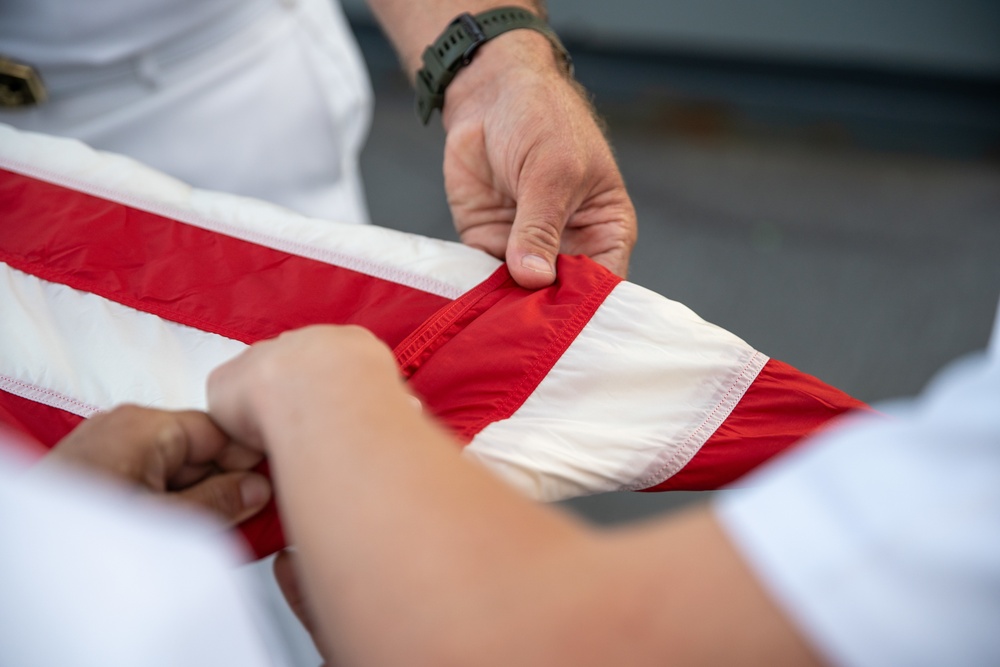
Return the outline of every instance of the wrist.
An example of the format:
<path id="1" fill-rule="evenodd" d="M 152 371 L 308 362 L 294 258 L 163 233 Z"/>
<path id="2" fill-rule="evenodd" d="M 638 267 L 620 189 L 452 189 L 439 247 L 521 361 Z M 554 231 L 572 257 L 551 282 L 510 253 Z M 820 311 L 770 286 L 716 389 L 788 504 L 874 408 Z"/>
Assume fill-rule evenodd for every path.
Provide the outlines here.
<path id="1" fill-rule="evenodd" d="M 456 78 L 472 69 L 480 70 L 489 75 L 490 68 L 478 61 L 495 61 L 498 66 L 492 69 L 497 73 L 518 70 L 558 71 L 560 66 L 571 76 L 572 64 L 570 57 L 555 34 L 537 14 L 522 7 L 505 5 L 474 15 L 467 13 L 460 14 L 422 53 L 422 66 L 415 78 L 418 116 L 425 125 L 435 109 L 443 109 L 446 94 Z M 485 81 L 489 82 L 493 77 L 486 76 Z M 472 78 L 467 75 L 461 78 L 468 80 Z"/>
<path id="2" fill-rule="evenodd" d="M 471 105 L 488 104 L 503 96 L 509 95 L 518 88 L 542 85 L 558 85 L 571 81 L 566 67 L 546 36 L 533 30 L 515 30 L 501 35 L 482 46 L 471 63 L 459 71 L 445 92 L 445 104 L 441 111 L 444 128 L 448 128 L 454 118 L 462 115 L 462 110 Z"/>
<path id="3" fill-rule="evenodd" d="M 438 3 L 433 14 L 420 13 L 418 18 L 412 16 L 405 35 L 400 35 L 400 40 L 393 39 L 399 46 L 398 52 L 406 73 L 412 82 L 416 74 L 423 66 L 422 56 L 426 48 L 434 43 L 448 28 L 461 13 L 476 15 L 502 7 L 514 7 L 529 11 L 543 20 L 547 20 L 547 15 L 540 3 L 533 0 L 461 0 L 450 3 Z M 387 30 L 392 34 L 391 26 L 387 26 Z M 405 40 L 403 44 L 398 43 Z"/>

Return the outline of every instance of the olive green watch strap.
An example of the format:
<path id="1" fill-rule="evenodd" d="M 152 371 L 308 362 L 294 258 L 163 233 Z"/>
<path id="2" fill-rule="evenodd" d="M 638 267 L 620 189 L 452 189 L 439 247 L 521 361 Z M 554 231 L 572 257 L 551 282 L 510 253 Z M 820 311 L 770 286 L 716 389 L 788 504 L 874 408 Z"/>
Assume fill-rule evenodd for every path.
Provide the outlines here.
<path id="1" fill-rule="evenodd" d="M 425 50 L 422 57 L 424 65 L 417 73 L 415 82 L 417 115 L 425 126 L 428 122 L 434 110 L 443 108 L 445 90 L 461 68 L 469 64 L 476 50 L 487 41 L 499 35 L 514 29 L 532 29 L 545 35 L 560 53 L 571 76 L 572 74 L 572 60 L 558 38 L 545 21 L 526 9 L 520 7 L 504 6 L 475 15 L 464 13 L 455 18 L 433 44 Z"/>

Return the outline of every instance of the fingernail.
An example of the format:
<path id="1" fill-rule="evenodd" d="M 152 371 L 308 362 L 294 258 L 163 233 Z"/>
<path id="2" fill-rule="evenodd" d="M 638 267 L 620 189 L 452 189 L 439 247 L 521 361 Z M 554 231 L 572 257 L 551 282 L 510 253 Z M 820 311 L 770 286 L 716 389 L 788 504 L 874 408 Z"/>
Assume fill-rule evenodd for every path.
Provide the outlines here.
<path id="1" fill-rule="evenodd" d="M 530 254 L 523 257 L 521 261 L 521 266 L 526 269 L 539 273 L 551 274 L 554 273 L 552 266 L 546 259 L 538 255 Z"/>
<path id="2" fill-rule="evenodd" d="M 271 493 L 271 488 L 270 484 L 266 478 L 262 476 L 254 474 L 243 479 L 240 483 L 240 492 L 242 501 L 245 507 L 256 507 L 264 504 L 270 499 Z"/>

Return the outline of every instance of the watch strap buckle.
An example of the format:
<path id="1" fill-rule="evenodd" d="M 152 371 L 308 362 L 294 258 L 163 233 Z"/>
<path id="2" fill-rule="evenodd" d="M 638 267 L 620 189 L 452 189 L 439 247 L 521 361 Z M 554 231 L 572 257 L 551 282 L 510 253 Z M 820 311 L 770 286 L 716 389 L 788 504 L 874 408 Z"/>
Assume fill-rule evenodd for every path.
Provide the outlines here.
<path id="1" fill-rule="evenodd" d="M 453 20 L 452 25 L 459 24 L 465 29 L 467 35 L 471 37 L 473 41 L 468 46 L 463 53 L 462 60 L 462 65 L 467 67 L 471 62 L 472 56 L 479 47 L 489 39 L 476 19 L 469 13 L 466 12 L 461 14 Z"/>

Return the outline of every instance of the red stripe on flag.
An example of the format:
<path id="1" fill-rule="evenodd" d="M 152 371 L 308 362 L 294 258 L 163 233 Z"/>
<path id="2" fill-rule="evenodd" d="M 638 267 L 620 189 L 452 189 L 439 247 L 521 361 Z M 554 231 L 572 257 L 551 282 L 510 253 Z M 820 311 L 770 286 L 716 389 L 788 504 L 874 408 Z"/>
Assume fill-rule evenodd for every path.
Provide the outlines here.
<path id="1" fill-rule="evenodd" d="M 561 255 L 557 261 L 557 280 L 551 287 L 529 291 L 517 286 L 504 265 L 487 281 L 438 313 L 401 345 L 397 351 L 416 393 L 434 399 L 429 402 L 436 416 L 448 424 L 465 443 L 490 423 L 508 418 L 522 405 L 577 336 L 621 279 L 586 257 Z"/>
<path id="2" fill-rule="evenodd" d="M 80 416 L 58 408 L 53 407 L 0 390 L 0 422 L 24 434 L 33 440 L 49 448 L 61 439 L 84 419 Z"/>
<path id="3" fill-rule="evenodd" d="M 821 429 L 836 417 L 854 409 L 870 409 L 866 404 L 781 361 L 770 359 L 730 415 L 693 457 L 680 471 L 663 482 L 644 491 L 689 490 L 710 490 L 720 488 L 738 479 L 751 470 Z"/>
<path id="4" fill-rule="evenodd" d="M 506 266 L 501 266 L 486 280 L 434 314 L 397 346 L 393 352 L 404 376 L 409 380 L 420 366 L 467 325 L 492 305 L 501 299 L 504 293 L 500 288 L 508 286 L 512 281 Z"/>
<path id="5" fill-rule="evenodd" d="M 0 209 L 5 213 L 0 230 L 0 259 L 12 267 L 48 281 L 63 284 L 175 322 L 249 343 L 278 335 L 283 331 L 317 323 L 356 324 L 366 327 L 392 347 L 449 300 L 427 292 L 213 232 L 146 211 L 8 171 L 0 170 Z"/>

